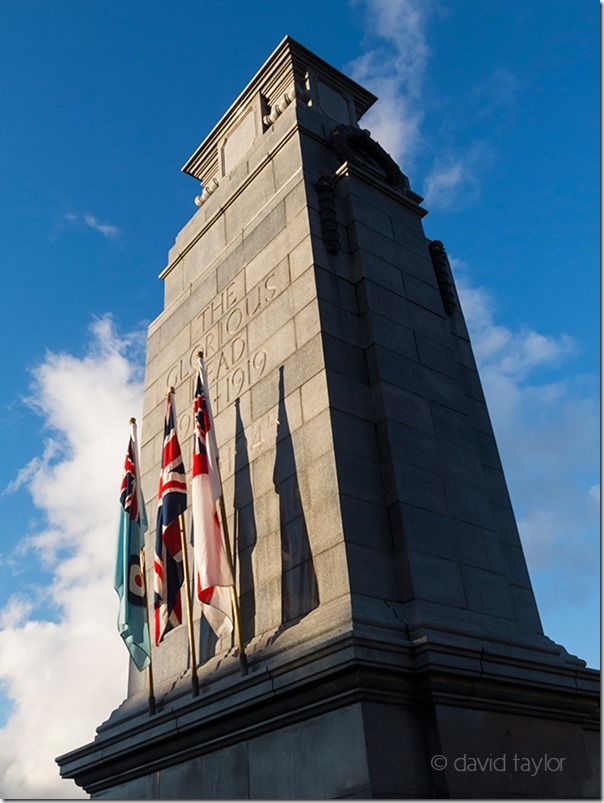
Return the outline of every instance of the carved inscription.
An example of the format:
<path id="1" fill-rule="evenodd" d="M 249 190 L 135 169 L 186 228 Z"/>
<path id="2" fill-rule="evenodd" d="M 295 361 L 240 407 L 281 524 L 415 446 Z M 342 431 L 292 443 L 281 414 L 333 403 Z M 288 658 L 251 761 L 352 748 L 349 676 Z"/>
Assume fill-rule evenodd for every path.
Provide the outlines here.
<path id="1" fill-rule="evenodd" d="M 247 449 L 250 462 L 254 459 L 268 450 L 275 447 L 278 422 L 277 411 L 270 411 L 254 421 L 245 422 L 245 433 L 247 440 Z M 221 469 L 223 478 L 231 477 L 234 472 L 234 468 L 236 448 L 236 438 L 232 438 L 220 448 Z"/>
<path id="2" fill-rule="evenodd" d="M 172 366 L 166 375 L 166 387 L 179 385 L 186 379 L 190 379 L 190 396 L 193 397 L 196 378 L 197 354 L 200 349 L 204 352 L 214 412 L 218 414 L 264 375 L 267 365 L 267 352 L 261 347 L 250 351 L 248 344 L 247 324 L 290 284 L 288 264 L 284 261 L 246 293 L 243 271 L 197 314 L 192 324 L 194 346 L 189 353 Z M 190 433 L 192 423 L 189 413 L 183 413 L 179 419 L 179 431 L 183 437 Z"/>

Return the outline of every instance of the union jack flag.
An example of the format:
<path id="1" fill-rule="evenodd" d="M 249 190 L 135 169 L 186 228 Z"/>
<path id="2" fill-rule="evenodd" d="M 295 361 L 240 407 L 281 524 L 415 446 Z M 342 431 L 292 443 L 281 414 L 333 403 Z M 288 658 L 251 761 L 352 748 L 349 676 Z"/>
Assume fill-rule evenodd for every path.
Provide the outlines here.
<path id="1" fill-rule="evenodd" d="M 159 486 L 154 568 L 155 642 L 157 646 L 169 631 L 182 623 L 181 587 L 184 579 L 180 516 L 184 514 L 187 506 L 185 471 L 176 430 L 174 405 L 171 392 L 168 392 L 166 402 L 164 437 Z"/>
<path id="2" fill-rule="evenodd" d="M 194 419 L 192 473 L 192 512 L 197 594 L 208 623 L 219 637 L 225 632 L 232 632 L 231 587 L 234 583 L 216 509 L 216 505 L 222 494 L 218 465 L 218 454 L 203 362 L 200 358 L 194 405 Z"/>

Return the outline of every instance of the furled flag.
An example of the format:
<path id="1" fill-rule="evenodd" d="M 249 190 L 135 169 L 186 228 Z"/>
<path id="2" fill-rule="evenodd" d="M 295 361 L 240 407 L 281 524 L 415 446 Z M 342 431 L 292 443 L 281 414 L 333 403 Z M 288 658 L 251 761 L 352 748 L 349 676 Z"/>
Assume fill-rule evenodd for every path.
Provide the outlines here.
<path id="1" fill-rule="evenodd" d="M 218 465 L 218 454 L 203 360 L 199 358 L 199 367 L 194 404 L 193 454 L 192 465 L 192 504 L 193 534 L 197 592 L 205 617 L 217 636 L 233 630 L 232 616 L 231 587 L 234 583 L 216 509 L 216 505 L 222 494 Z"/>
<path id="2" fill-rule="evenodd" d="M 187 504 L 185 471 L 176 431 L 175 414 L 171 390 L 167 395 L 166 404 L 164 436 L 158 497 L 157 523 L 155 545 L 154 579 L 155 639 L 156 646 L 162 641 L 166 633 L 182 623 L 181 587 L 184 579 L 180 516 L 184 514 Z"/>
<path id="3" fill-rule="evenodd" d="M 120 492 L 120 513 L 114 586 L 119 598 L 118 630 L 138 670 L 142 671 L 150 663 L 150 644 L 145 585 L 141 567 L 141 551 L 144 547 L 144 535 L 148 527 L 144 502 L 139 484 L 138 453 L 136 438 L 136 424 L 133 418 L 130 423 L 131 429 Z"/>

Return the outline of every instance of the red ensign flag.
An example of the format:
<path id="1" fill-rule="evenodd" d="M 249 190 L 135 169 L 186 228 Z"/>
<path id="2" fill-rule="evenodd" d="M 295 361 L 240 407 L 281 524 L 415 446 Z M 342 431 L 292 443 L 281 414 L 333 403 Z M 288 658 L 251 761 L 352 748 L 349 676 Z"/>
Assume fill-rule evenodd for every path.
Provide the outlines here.
<path id="1" fill-rule="evenodd" d="M 203 360 L 199 358 L 199 367 L 194 405 L 193 453 L 192 466 L 192 504 L 193 534 L 197 592 L 205 617 L 217 636 L 233 630 L 232 618 L 231 587 L 234 581 L 227 557 L 216 506 L 221 496 L 221 486 L 217 462 L 217 449 Z"/>

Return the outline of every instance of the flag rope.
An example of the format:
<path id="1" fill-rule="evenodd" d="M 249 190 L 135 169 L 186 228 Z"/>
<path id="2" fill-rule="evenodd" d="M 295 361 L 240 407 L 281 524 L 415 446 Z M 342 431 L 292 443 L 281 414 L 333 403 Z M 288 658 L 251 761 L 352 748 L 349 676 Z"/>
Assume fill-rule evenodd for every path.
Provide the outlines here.
<path id="1" fill-rule="evenodd" d="M 248 671 L 247 659 L 241 631 L 240 615 L 238 598 L 235 583 L 233 562 L 227 523 L 225 503 L 223 494 L 221 493 L 219 505 L 223 527 L 223 534 L 227 559 L 233 578 L 233 585 L 231 585 L 231 593 L 236 636 L 238 645 L 240 669 L 242 675 L 246 675 Z M 220 472 L 219 461 L 217 458 L 217 466 L 218 472 Z"/>
<path id="2" fill-rule="evenodd" d="M 182 512 L 178 517 L 180 530 L 182 551 L 187 613 L 188 634 L 191 663 L 191 673 L 192 695 L 196 697 L 199 695 L 199 684 L 197 672 L 197 664 L 193 624 L 193 618 L 191 600 L 191 587 L 189 573 L 188 553 L 185 534 L 184 518 Z"/>
<path id="3" fill-rule="evenodd" d="M 148 693 L 148 701 L 149 713 L 151 716 L 155 714 L 156 710 L 156 702 L 154 694 L 154 689 L 152 665 L 152 658 L 151 653 L 152 649 L 150 646 L 149 663 L 147 670 L 149 695 Z M 145 551 L 143 547 L 140 551 L 140 563 L 143 582 L 145 604 L 147 619 L 147 624 L 150 629 L 148 605 L 147 586 L 145 567 Z"/>

